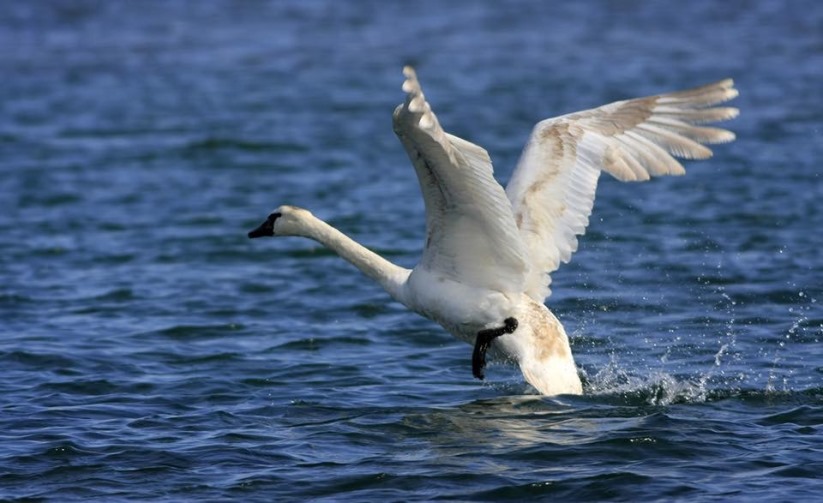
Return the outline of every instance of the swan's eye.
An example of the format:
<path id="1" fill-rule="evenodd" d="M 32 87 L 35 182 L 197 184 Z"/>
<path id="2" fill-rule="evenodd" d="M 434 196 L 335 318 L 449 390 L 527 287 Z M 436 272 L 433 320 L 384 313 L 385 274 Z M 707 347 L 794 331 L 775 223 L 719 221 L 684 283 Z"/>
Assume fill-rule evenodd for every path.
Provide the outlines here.
<path id="1" fill-rule="evenodd" d="M 267 220 L 273 225 L 275 220 L 283 215 L 279 212 L 275 212 L 271 214 L 270 214 Z"/>

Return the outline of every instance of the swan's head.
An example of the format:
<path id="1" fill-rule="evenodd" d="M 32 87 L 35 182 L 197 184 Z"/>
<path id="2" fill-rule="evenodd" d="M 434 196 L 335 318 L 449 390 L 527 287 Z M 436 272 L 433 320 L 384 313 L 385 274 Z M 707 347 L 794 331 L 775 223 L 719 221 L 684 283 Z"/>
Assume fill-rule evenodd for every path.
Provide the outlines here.
<path id="1" fill-rule="evenodd" d="M 292 206 L 281 206 L 271 213 L 261 225 L 247 234 L 249 238 L 284 236 L 301 235 L 300 229 L 304 228 L 306 220 L 312 216 L 308 210 Z"/>

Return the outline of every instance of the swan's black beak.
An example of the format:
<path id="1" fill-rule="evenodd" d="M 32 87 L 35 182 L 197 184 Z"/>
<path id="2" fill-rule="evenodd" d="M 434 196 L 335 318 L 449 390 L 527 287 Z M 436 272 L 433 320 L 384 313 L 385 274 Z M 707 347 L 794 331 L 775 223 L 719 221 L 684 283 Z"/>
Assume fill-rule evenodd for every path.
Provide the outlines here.
<path id="1" fill-rule="evenodd" d="M 255 229 L 247 233 L 249 238 L 257 238 L 267 236 L 273 236 L 273 227 L 268 219 L 266 222 L 265 222 Z"/>
<path id="2" fill-rule="evenodd" d="M 270 237 L 274 236 L 274 223 L 277 218 L 282 215 L 279 213 L 272 213 L 260 226 L 253 230 L 248 233 L 248 238 Z"/>

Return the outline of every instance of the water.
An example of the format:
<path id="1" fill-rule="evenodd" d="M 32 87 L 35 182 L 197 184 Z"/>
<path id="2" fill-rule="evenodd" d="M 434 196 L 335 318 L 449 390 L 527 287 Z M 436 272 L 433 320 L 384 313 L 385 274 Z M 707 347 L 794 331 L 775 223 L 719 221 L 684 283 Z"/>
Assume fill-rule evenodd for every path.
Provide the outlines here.
<path id="1" fill-rule="evenodd" d="M 648 3 L 630 2 L 327 2 L 5 2 L 0 15 L 0 424 L 0 498 L 7 500 L 289 501 L 566 500 L 737 500 L 810 501 L 823 491 L 823 291 L 821 287 L 823 115 L 823 9 L 816 1 Z M 423 239 L 422 206 L 412 168 L 391 130 L 390 112 L 402 100 L 400 66 L 412 61 L 445 127 L 488 148 L 504 181 L 534 121 L 617 99 L 688 87 L 732 76 L 740 89 L 741 118 L 727 124 L 740 136 L 708 162 L 687 163 L 688 176 L 630 185 L 603 178 L 589 231 L 573 261 L 555 274 L 550 305 L 569 330 L 588 393 L 582 397 L 543 398 L 534 394 L 511 365 L 491 364 L 484 384 L 470 378 L 470 348 L 399 306 L 349 266 L 308 240 L 249 241 L 244 235 L 280 203 L 303 205 L 398 264 L 414 265 Z"/>

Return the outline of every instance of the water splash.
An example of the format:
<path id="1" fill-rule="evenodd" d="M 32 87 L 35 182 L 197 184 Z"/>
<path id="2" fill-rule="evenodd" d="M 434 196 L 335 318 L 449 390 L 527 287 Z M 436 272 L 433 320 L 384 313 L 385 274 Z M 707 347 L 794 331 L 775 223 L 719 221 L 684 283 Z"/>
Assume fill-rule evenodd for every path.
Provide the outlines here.
<path id="1" fill-rule="evenodd" d="M 709 381 L 708 376 L 701 376 L 696 379 L 680 377 L 663 371 L 656 371 L 644 376 L 640 376 L 629 373 L 619 364 L 617 358 L 613 356 L 609 363 L 592 376 L 584 376 L 587 393 L 598 396 L 619 396 L 631 405 L 642 405 L 665 406 L 677 403 L 701 403 L 706 401 L 709 388 Z"/>

